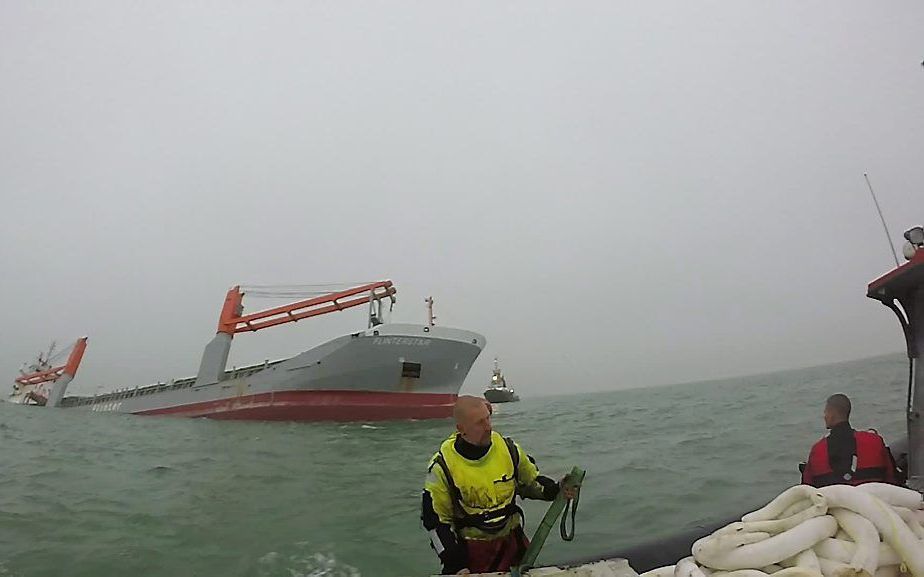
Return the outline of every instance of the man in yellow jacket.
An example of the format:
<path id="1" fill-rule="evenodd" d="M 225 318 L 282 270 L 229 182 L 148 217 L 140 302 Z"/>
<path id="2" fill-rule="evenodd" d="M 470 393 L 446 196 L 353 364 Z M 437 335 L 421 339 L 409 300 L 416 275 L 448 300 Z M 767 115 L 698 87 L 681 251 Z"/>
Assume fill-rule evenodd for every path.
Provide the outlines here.
<path id="1" fill-rule="evenodd" d="M 421 519 L 430 536 L 431 545 L 440 558 L 443 574 L 465 574 L 507 570 L 520 562 L 528 544 L 522 525 L 522 510 L 516 505 L 516 496 L 551 501 L 559 494 L 560 484 L 549 478 L 540 475 L 534 460 L 516 443 L 492 430 L 490 404 L 483 399 L 469 396 L 460 396 L 454 408 L 457 432 L 444 441 L 430 462 L 423 494 Z M 567 489 L 566 497 L 574 498 L 574 490 Z"/>

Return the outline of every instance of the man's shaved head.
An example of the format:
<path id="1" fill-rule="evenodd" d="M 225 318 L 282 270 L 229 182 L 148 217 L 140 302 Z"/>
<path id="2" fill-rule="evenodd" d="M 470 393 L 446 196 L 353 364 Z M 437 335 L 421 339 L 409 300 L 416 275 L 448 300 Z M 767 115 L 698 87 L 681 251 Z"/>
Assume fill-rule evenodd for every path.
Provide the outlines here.
<path id="1" fill-rule="evenodd" d="M 848 397 L 843 394 L 834 394 L 827 399 L 824 412 L 826 427 L 829 428 L 839 423 L 848 421 L 851 413 L 851 403 Z"/>
<path id="2" fill-rule="evenodd" d="M 490 444 L 492 429 L 490 418 L 492 412 L 489 404 L 484 398 L 465 395 L 459 397 L 454 405 L 453 412 L 457 430 L 465 441 L 475 445 L 486 446 Z"/>
<path id="3" fill-rule="evenodd" d="M 453 416 L 457 424 L 458 423 L 465 419 L 472 410 L 477 410 L 487 406 L 487 401 L 484 399 L 468 395 L 464 395 L 458 397 L 453 409 Z"/>

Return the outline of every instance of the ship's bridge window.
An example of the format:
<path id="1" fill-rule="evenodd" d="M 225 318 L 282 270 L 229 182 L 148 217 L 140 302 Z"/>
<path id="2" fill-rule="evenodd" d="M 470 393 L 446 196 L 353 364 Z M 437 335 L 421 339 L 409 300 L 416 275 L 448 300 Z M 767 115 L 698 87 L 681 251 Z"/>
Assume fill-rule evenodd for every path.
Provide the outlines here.
<path id="1" fill-rule="evenodd" d="M 420 378 L 421 368 L 421 363 L 406 362 L 402 362 L 402 378 Z"/>

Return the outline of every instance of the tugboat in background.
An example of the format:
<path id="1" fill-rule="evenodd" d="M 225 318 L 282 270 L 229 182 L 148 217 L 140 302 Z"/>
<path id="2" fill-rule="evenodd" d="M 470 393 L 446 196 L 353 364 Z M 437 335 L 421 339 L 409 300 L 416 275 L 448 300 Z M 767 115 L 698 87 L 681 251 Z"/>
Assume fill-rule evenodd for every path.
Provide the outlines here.
<path id="1" fill-rule="evenodd" d="M 484 395 L 485 399 L 492 403 L 516 402 L 520 400 L 514 389 L 507 386 L 505 379 L 498 365 L 498 359 L 494 358 L 494 368 L 490 386 L 485 390 Z"/>

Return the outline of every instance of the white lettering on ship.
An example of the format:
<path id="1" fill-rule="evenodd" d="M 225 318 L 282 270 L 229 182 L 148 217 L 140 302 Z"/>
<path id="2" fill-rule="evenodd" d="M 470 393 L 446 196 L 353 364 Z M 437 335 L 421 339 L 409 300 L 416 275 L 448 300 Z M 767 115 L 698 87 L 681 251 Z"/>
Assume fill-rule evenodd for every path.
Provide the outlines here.
<path id="1" fill-rule="evenodd" d="M 394 345 L 423 347 L 428 346 L 431 344 L 429 339 L 410 337 L 374 337 L 372 345 Z"/>
<path id="2" fill-rule="evenodd" d="M 122 403 L 121 401 L 117 402 L 114 402 L 95 404 L 91 406 L 91 410 L 97 412 L 101 412 L 118 411 L 121 409 Z"/>

